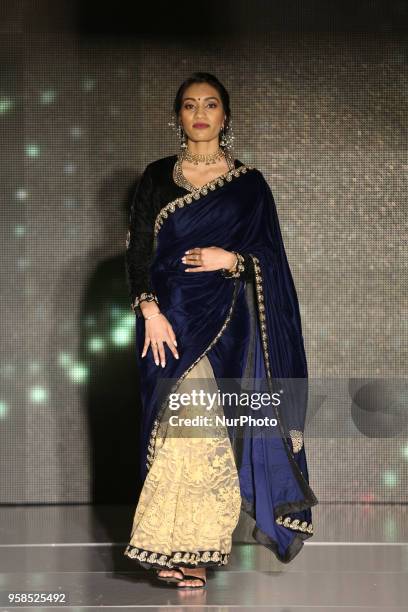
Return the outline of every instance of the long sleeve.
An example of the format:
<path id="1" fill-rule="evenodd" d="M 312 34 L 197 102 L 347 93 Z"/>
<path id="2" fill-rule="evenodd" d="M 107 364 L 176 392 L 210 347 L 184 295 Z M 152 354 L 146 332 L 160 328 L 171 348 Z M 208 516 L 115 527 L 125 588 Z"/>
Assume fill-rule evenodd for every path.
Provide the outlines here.
<path id="1" fill-rule="evenodd" d="M 126 253 L 125 257 L 127 281 L 131 300 L 131 306 L 137 316 L 142 316 L 138 301 L 143 293 L 150 294 L 155 297 L 152 287 L 149 270 L 153 254 L 154 234 L 154 222 L 153 189 L 151 172 L 148 164 L 145 169 L 137 185 L 133 198 L 126 241 Z"/>

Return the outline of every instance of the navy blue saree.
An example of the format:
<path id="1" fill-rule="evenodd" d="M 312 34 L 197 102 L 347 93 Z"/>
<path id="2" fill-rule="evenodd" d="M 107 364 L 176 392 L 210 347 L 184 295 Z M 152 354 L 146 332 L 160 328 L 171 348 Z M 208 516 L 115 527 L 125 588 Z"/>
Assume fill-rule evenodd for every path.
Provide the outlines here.
<path id="1" fill-rule="evenodd" d="M 309 483 L 303 434 L 307 404 L 307 367 L 297 295 L 285 251 L 273 196 L 261 172 L 253 167 L 241 163 L 237 167 L 194 192 L 187 192 L 161 206 L 154 219 L 154 248 L 149 270 L 149 286 L 157 296 L 160 309 L 171 323 L 177 339 L 178 361 L 165 343 L 166 363 L 164 368 L 156 366 L 150 349 L 143 359 L 140 355 L 144 343 L 145 329 L 143 317 L 137 318 L 136 332 L 142 401 L 141 453 L 140 460 L 142 478 L 145 479 L 154 460 L 157 430 L 166 408 L 167 398 L 158 398 L 157 383 L 160 378 L 176 380 L 173 393 L 196 364 L 206 356 L 211 364 L 216 379 L 235 378 L 264 379 L 271 392 L 284 388 L 284 402 L 273 410 L 279 434 L 271 437 L 261 428 L 247 428 L 243 437 L 237 437 L 235 428 L 228 428 L 239 478 L 242 508 L 254 521 L 253 536 L 258 542 L 272 551 L 281 562 L 288 563 L 298 554 L 305 540 L 313 535 L 311 507 L 318 503 Z M 187 248 L 214 246 L 238 252 L 251 258 L 253 273 L 250 279 L 224 277 L 219 270 L 193 273 L 183 272 L 190 265 L 180 261 Z M 206 559 L 201 565 L 218 565 Z M 305 384 L 294 384 L 300 380 Z"/>

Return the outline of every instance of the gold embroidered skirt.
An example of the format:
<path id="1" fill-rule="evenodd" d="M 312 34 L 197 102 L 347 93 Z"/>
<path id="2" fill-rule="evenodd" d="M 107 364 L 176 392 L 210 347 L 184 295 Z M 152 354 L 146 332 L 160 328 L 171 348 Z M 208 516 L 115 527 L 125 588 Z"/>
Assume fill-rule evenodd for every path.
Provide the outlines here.
<path id="1" fill-rule="evenodd" d="M 123 554 L 137 560 L 145 569 L 181 566 L 191 567 L 217 565 L 225 565 L 228 561 L 232 545 L 232 534 L 239 520 L 241 501 L 239 480 L 232 448 L 226 426 L 213 424 L 202 428 L 183 426 L 169 426 L 168 416 L 186 417 L 223 415 L 223 408 L 215 402 L 210 412 L 205 405 L 187 405 L 174 410 L 168 408 L 158 429 L 153 460 L 145 480 L 135 512 L 130 540 Z M 190 371 L 177 389 L 177 393 L 190 393 L 194 390 L 217 394 L 217 384 L 210 361 L 206 354 Z"/>

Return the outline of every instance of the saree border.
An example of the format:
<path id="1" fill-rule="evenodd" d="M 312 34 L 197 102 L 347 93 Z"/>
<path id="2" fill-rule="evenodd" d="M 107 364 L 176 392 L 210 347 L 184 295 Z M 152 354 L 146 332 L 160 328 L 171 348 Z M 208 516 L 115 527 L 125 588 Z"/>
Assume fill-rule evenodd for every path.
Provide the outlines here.
<path id="1" fill-rule="evenodd" d="M 174 213 L 177 208 L 181 208 L 188 204 L 198 200 L 203 196 L 207 195 L 210 191 L 214 191 L 217 187 L 221 187 L 225 184 L 225 180 L 228 183 L 232 181 L 234 177 L 238 178 L 241 174 L 245 174 L 249 170 L 257 169 L 254 166 L 244 164 L 233 169 L 206 183 L 192 192 L 190 192 L 173 200 L 164 206 L 158 213 L 155 219 L 154 226 L 154 236 L 156 237 L 163 224 L 165 219 L 169 216 L 169 213 Z"/>
<path id="2" fill-rule="evenodd" d="M 268 342 L 268 334 L 263 292 L 263 282 L 261 268 L 258 257 L 250 253 L 254 266 L 254 272 L 258 314 L 262 345 L 266 372 L 269 384 L 272 380 L 270 364 Z M 289 516 L 283 517 L 283 514 L 290 512 L 292 508 L 295 512 L 304 509 L 295 504 L 284 504 L 278 508 L 277 515 L 275 522 L 280 525 L 305 534 L 309 537 L 314 533 L 312 523 L 302 522 Z M 311 499 L 307 497 L 308 490 L 313 493 L 298 465 L 290 448 L 284 436 L 282 436 L 286 451 L 290 461 L 294 469 L 296 477 L 300 486 L 305 493 L 305 499 L 308 503 L 307 508 L 317 504 L 318 502 L 314 495 Z M 303 437 L 302 433 L 297 430 L 290 430 L 294 432 L 295 441 L 295 445 L 299 446 L 299 433 Z M 284 430 L 278 412 L 276 412 L 277 419 L 279 423 L 282 434 Z"/>
<path id="3" fill-rule="evenodd" d="M 190 567 L 195 568 L 199 566 L 202 567 L 218 566 L 227 564 L 231 553 L 222 553 L 217 550 L 192 552 L 178 551 L 169 555 L 148 550 L 128 544 L 125 550 L 124 555 L 132 559 L 136 559 L 141 565 L 147 569 L 154 567 L 161 568 L 166 567 L 171 568 L 182 565 L 186 567 Z"/>
<path id="4" fill-rule="evenodd" d="M 279 551 L 278 543 L 262 530 L 255 524 L 252 534 L 252 537 L 258 542 L 273 552 L 281 563 L 290 563 L 297 555 L 300 551 L 303 545 L 303 541 L 309 539 L 313 534 L 313 528 L 310 522 L 309 527 L 305 520 L 301 525 L 301 529 L 298 529 L 291 525 L 291 521 L 287 518 L 285 526 L 293 529 L 297 532 L 294 538 L 287 548 L 285 553 L 283 556 Z M 242 509 L 252 518 L 256 521 L 253 503 L 250 503 L 247 499 L 243 498 Z M 282 524 L 281 517 L 276 522 L 280 525 Z"/>

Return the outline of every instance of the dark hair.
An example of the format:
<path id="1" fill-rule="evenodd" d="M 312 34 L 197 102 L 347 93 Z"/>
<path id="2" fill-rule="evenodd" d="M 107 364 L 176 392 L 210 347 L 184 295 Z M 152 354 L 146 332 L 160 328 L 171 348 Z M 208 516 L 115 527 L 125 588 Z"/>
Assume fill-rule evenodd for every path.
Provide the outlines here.
<path id="1" fill-rule="evenodd" d="M 198 83 L 207 83 L 215 88 L 219 93 L 226 117 L 224 129 L 227 130 L 230 120 L 231 113 L 230 106 L 230 100 L 228 92 L 221 82 L 212 74 L 205 72 L 194 72 L 187 78 L 183 82 L 180 86 L 176 94 L 173 105 L 173 110 L 177 119 L 178 117 L 182 103 L 182 98 L 185 91 L 191 84 Z"/>

